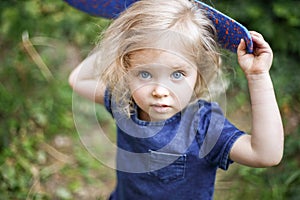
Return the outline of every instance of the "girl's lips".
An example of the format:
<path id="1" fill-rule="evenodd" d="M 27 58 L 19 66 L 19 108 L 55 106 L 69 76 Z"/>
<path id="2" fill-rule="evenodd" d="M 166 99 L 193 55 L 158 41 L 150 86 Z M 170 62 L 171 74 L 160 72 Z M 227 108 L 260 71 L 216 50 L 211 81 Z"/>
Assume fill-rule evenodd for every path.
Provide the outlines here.
<path id="1" fill-rule="evenodd" d="M 168 112 L 171 108 L 169 105 L 161 104 L 153 104 L 155 105 L 151 105 L 151 108 L 155 111 L 159 113 L 164 113 Z"/>

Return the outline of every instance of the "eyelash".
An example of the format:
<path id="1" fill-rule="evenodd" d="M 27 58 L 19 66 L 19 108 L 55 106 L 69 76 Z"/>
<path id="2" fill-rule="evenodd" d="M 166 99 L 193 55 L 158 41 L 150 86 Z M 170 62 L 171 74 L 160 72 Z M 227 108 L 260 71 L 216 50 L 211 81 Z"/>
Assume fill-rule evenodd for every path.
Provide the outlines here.
<path id="1" fill-rule="evenodd" d="M 177 70 L 179 71 L 176 71 L 171 74 L 171 78 L 177 80 L 181 80 L 184 76 L 185 78 L 185 73 L 183 71 Z M 178 73 L 180 74 L 180 77 L 179 78 L 175 78 L 174 75 L 175 74 Z"/>
<path id="2" fill-rule="evenodd" d="M 145 71 L 140 71 L 139 70 L 138 75 L 141 79 L 148 79 L 152 78 L 152 76 L 149 72 Z M 142 76 L 144 75 L 147 74 L 147 77 Z"/>
<path id="3" fill-rule="evenodd" d="M 185 72 L 180 70 L 176 71 L 174 71 L 170 76 L 171 79 L 176 80 L 180 80 L 184 77 L 186 76 Z M 137 74 L 138 77 L 145 80 L 151 79 L 152 77 L 151 73 L 150 73 L 146 71 L 139 71 Z M 179 73 L 180 75 L 181 76 L 176 78 L 174 75 L 175 74 L 176 74 Z"/>

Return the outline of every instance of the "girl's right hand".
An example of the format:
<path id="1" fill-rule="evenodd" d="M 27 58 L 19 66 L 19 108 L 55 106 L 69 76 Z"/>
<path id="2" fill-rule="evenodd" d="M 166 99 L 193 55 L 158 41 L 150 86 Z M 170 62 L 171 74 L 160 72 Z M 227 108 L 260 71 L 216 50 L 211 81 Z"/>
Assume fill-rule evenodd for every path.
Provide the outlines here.
<path id="1" fill-rule="evenodd" d="M 256 75 L 261 74 L 268 73 L 271 67 L 273 59 L 273 54 L 272 50 L 269 45 L 264 39 L 262 35 L 254 31 L 250 31 L 250 34 L 252 37 L 253 42 L 254 46 L 254 50 L 253 54 L 248 54 L 246 51 L 246 44 L 244 40 L 242 39 L 237 49 L 238 61 L 241 67 L 246 75 Z"/>

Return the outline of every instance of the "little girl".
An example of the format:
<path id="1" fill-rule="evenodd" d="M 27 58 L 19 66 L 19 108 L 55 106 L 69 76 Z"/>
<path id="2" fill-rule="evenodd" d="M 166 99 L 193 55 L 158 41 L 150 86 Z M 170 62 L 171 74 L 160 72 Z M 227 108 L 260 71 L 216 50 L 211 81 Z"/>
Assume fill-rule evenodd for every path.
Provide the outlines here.
<path id="1" fill-rule="evenodd" d="M 283 128 L 269 72 L 272 62 L 272 49 L 260 34 L 254 31 L 250 32 L 254 45 L 254 54 L 246 54 L 246 43 L 242 39 L 237 50 L 238 61 L 247 78 L 252 104 L 252 131 L 251 136 L 239 130 L 224 117 L 220 108 L 216 103 L 203 100 L 207 96 L 219 88 L 213 83 L 220 72 L 220 55 L 216 41 L 216 30 L 203 11 L 188 0 L 170 0 L 166 1 L 150 0 L 142 0 L 135 3 L 112 22 L 95 51 L 72 72 L 69 79 L 71 87 L 81 95 L 105 106 L 115 119 L 117 126 L 117 186 L 109 199 L 181 199 L 212 199 L 217 168 L 226 170 L 233 161 L 245 165 L 255 167 L 267 167 L 279 164 L 283 153 Z"/>

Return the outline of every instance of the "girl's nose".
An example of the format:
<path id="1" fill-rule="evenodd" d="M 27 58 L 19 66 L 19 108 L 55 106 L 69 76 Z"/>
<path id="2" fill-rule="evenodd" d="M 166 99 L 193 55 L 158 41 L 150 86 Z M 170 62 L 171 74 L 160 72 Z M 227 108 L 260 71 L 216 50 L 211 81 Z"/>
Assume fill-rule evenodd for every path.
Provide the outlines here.
<path id="1" fill-rule="evenodd" d="M 152 95 L 155 97 L 161 98 L 162 97 L 166 97 L 170 95 L 170 93 L 168 89 L 160 85 L 159 85 L 155 86 L 155 87 L 152 92 Z"/>

